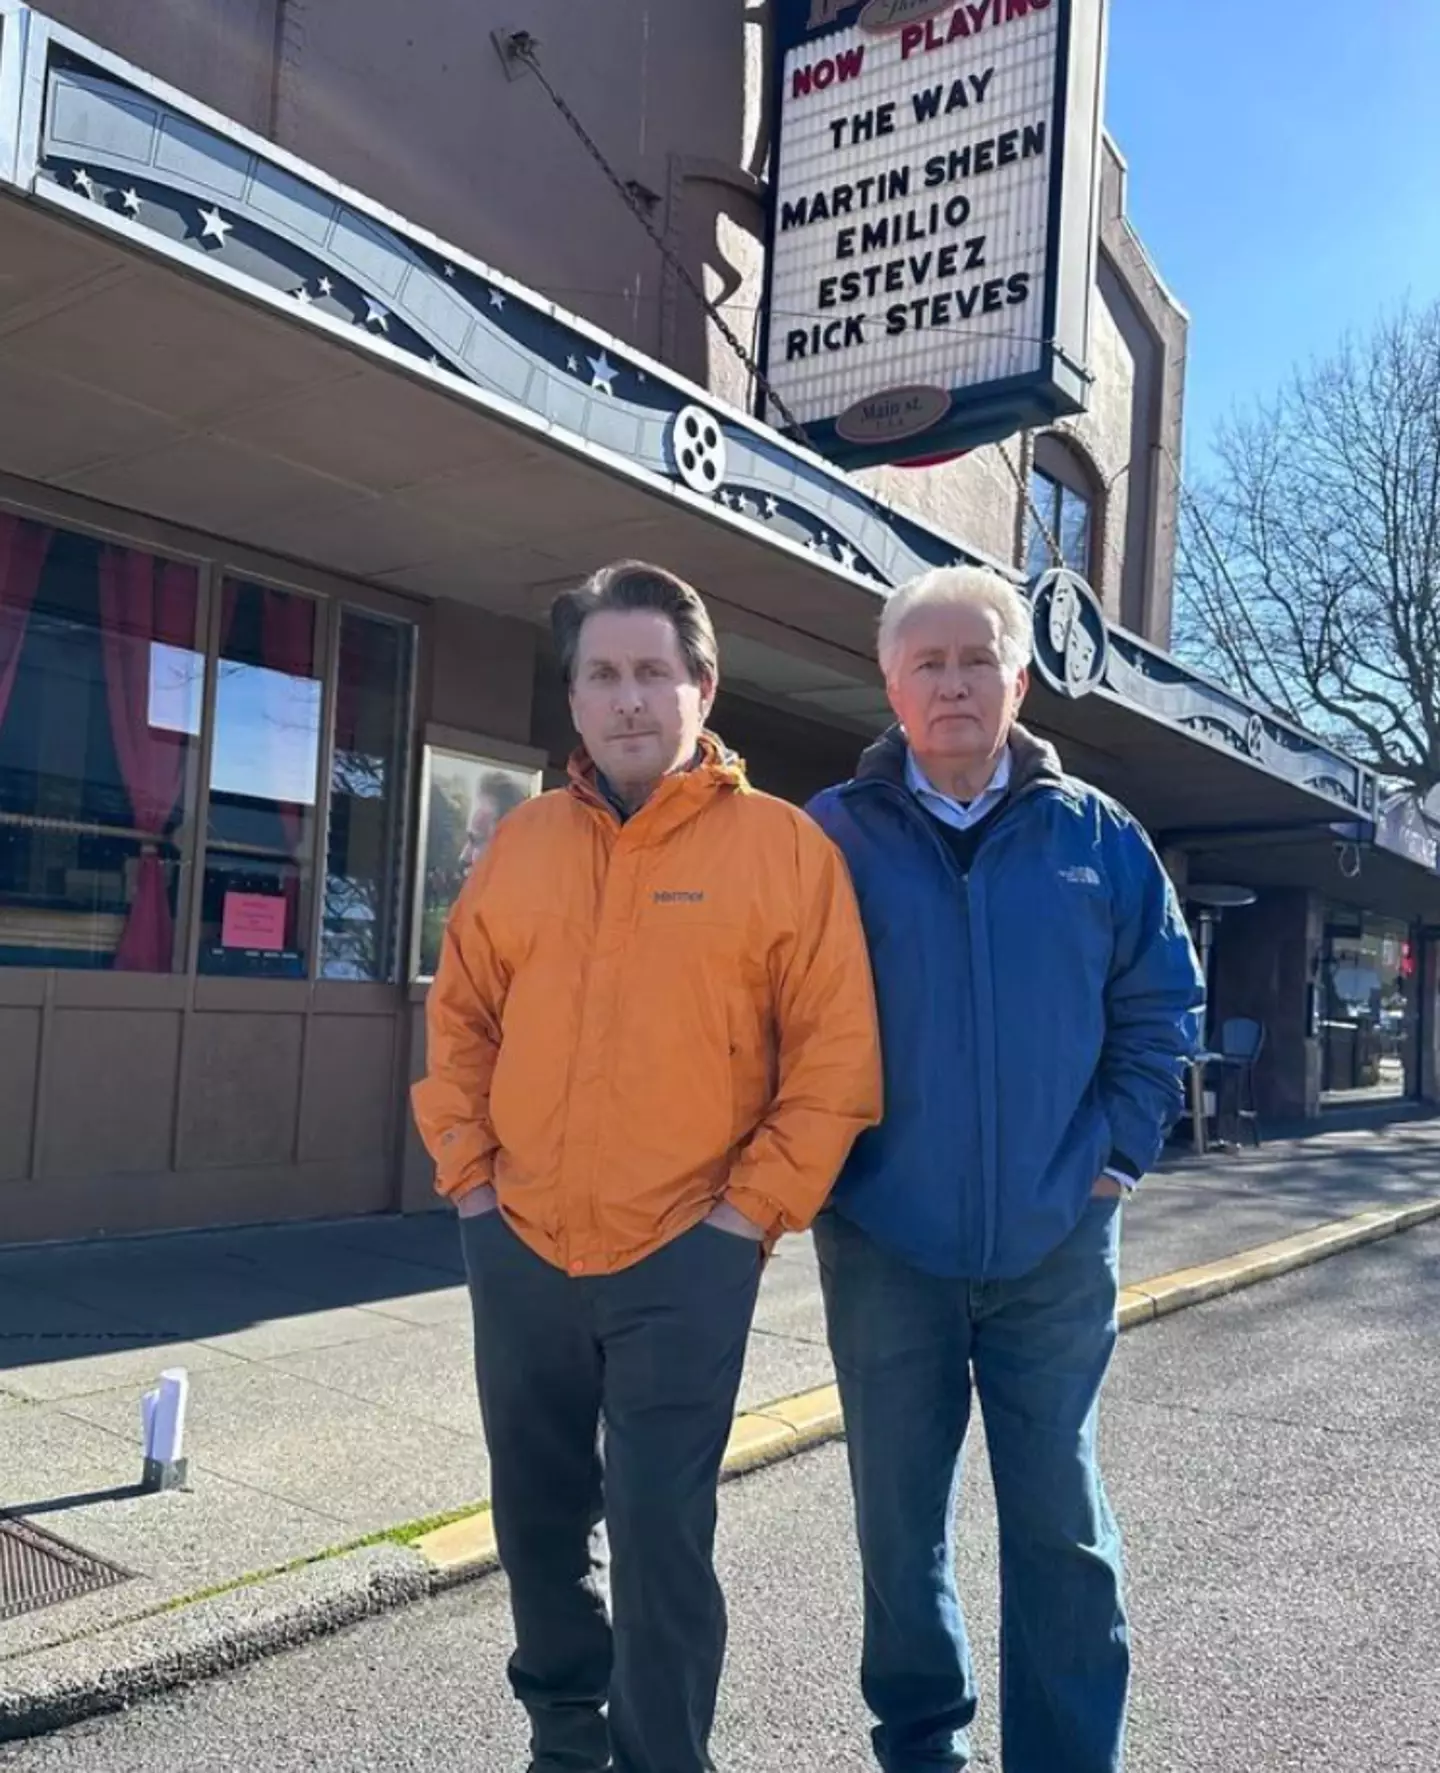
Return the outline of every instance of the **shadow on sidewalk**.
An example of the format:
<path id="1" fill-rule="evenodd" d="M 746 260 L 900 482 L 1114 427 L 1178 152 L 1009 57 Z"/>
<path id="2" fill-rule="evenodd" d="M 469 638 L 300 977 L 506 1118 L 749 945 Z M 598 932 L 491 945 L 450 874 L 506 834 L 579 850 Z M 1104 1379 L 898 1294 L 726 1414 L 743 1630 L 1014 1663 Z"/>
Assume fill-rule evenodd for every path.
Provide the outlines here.
<path id="1" fill-rule="evenodd" d="M 366 1312 L 418 1323 L 449 1304 L 439 1298 L 464 1283 L 464 1271 L 452 1213 L 438 1212 L 415 1217 L 387 1216 L 331 1223 L 207 1231 L 0 1251 L 0 1392 L 7 1372 L 91 1357 L 209 1340 L 285 1320 L 302 1320 L 321 1313 Z"/>
<path id="2" fill-rule="evenodd" d="M 440 1323 L 466 1315 L 463 1264 L 452 1213 L 443 1210 L 423 1215 L 185 1233 L 0 1250 L 0 1405 L 4 1402 L 6 1374 L 106 1356 L 107 1384 L 130 1378 L 123 1355 L 225 1339 L 226 1352 L 259 1359 L 315 1337 L 331 1342 L 357 1340 L 380 1330 Z M 1200 1159 L 1174 1146 L 1126 1212 L 1126 1281 L 1236 1252 L 1332 1218 L 1440 1193 L 1440 1120 L 1429 1111 L 1391 1106 L 1385 1113 L 1357 1112 L 1309 1126 L 1301 1139 L 1269 1139 L 1259 1150 L 1213 1151 Z"/>
<path id="3" fill-rule="evenodd" d="M 0 1521 L 64 1512 L 71 1509 L 138 1498 L 152 1493 L 141 1482 L 111 1488 L 7 1505 L 0 1509 Z"/>
<path id="4" fill-rule="evenodd" d="M 1127 1208 L 1121 1266 L 1127 1284 L 1197 1264 L 1221 1259 L 1360 1212 L 1440 1197 L 1440 1120 L 1431 1109 L 1391 1105 L 1383 1113 L 1350 1111 L 1334 1120 L 1306 1123 L 1297 1137 L 1267 1137 L 1262 1147 L 1196 1154 L 1173 1146 Z"/>

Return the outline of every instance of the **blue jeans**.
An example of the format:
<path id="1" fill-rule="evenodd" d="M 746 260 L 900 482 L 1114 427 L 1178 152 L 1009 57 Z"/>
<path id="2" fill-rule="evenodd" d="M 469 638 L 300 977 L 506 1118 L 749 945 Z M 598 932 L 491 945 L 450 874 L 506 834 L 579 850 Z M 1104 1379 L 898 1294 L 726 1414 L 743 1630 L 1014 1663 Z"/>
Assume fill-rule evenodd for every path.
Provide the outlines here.
<path id="1" fill-rule="evenodd" d="M 982 1283 L 939 1279 L 914 1269 L 832 1210 L 815 1227 L 829 1331 L 844 1411 L 864 1579 L 863 1695 L 878 1721 L 872 1740 L 883 1773 L 951 1773 L 966 1766 L 977 1693 L 954 1568 L 955 1517 L 973 1385 L 983 1414 L 999 1519 L 1001 1606 L 1001 1704 L 1004 1773 L 1118 1773 L 1122 1760 L 1130 1662 L 1119 1537 L 1097 1467 L 1095 1441 L 1099 1395 L 1116 1339 L 1120 1202 L 1092 1198 L 1076 1230 L 1031 1273 L 1017 1280 Z"/>

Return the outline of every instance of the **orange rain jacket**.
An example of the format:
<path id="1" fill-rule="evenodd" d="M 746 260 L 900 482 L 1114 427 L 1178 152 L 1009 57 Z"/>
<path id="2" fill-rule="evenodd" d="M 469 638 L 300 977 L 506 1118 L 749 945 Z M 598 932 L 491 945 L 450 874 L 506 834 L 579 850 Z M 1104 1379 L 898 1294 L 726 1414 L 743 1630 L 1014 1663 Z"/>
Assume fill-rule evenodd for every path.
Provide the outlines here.
<path id="1" fill-rule="evenodd" d="M 695 1225 L 724 1197 L 772 1236 L 805 1228 L 822 1205 L 855 1137 L 880 1118 L 881 1080 L 876 1015 L 866 947 L 845 861 L 801 810 L 750 788 L 740 764 L 707 734 L 695 769 L 668 777 L 623 826 L 597 787 L 594 767 L 582 751 L 571 763 L 569 787 L 523 804 L 505 818 L 453 910 L 428 1005 L 428 1074 L 413 1089 L 417 1125 L 437 1165 L 437 1189 L 452 1199 L 492 1182 L 509 1225 L 540 1256 L 575 1275 L 621 1270 Z"/>

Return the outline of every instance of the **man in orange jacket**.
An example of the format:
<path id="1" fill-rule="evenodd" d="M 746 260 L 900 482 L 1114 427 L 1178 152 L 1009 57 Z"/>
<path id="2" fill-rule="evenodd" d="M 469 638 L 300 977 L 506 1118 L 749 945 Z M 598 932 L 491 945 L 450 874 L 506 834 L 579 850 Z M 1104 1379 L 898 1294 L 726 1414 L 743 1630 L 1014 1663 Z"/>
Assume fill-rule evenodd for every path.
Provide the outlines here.
<path id="1" fill-rule="evenodd" d="M 726 1614 L 712 1565 L 718 1484 L 767 1242 L 810 1225 L 857 1135 L 880 1118 L 880 1063 L 868 956 L 846 867 L 826 836 L 797 808 L 750 789 L 741 764 L 704 728 L 718 684 L 715 632 L 696 592 L 663 570 L 623 562 L 557 603 L 553 624 L 581 745 L 566 788 L 521 805 L 504 820 L 453 912 L 428 1006 L 428 1075 L 415 1087 L 416 1120 L 437 1166 L 439 1190 L 457 1203 L 474 1310 L 477 1370 L 500 1558 L 510 1580 L 516 1639 L 510 1678 L 532 1721 L 532 1773 L 703 1773 L 724 1651 Z M 602 1520 L 614 1559 L 607 1619 Z"/>

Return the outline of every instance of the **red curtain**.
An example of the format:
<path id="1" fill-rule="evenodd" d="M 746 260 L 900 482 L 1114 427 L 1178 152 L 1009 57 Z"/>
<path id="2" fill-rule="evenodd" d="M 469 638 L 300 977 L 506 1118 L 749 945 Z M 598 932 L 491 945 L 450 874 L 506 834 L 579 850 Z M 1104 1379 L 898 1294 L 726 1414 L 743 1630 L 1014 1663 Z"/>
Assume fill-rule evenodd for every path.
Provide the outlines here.
<path id="1" fill-rule="evenodd" d="M 152 642 L 193 650 L 198 590 L 196 569 L 130 550 L 107 547 L 100 554 L 99 583 L 107 695 L 115 749 L 137 829 L 153 838 L 162 835 L 182 791 L 186 750 L 184 736 L 151 728 L 149 717 Z M 163 868 L 155 843 L 142 845 L 136 894 L 113 962 L 115 969 L 165 973 L 172 966 L 173 924 Z"/>
<path id="2" fill-rule="evenodd" d="M 3 723 L 14 685 L 28 620 L 52 535 L 51 528 L 0 511 L 0 723 Z"/>

